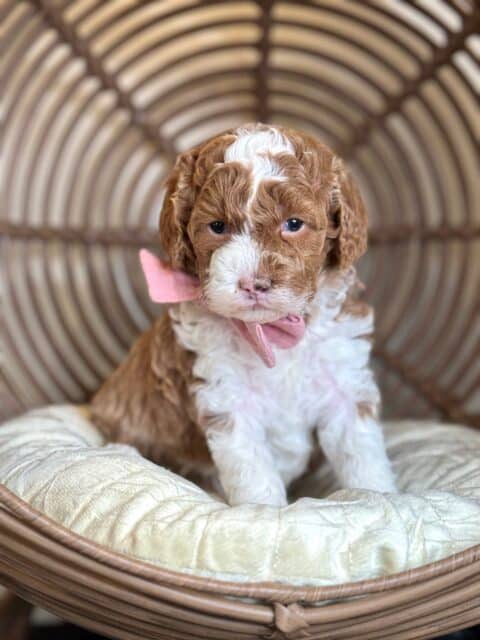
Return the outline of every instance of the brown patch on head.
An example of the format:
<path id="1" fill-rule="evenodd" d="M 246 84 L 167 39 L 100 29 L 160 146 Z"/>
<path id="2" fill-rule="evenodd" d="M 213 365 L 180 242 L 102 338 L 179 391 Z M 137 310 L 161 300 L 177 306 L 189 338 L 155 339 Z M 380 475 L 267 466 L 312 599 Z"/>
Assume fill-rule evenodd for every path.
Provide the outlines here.
<path id="1" fill-rule="evenodd" d="M 324 252 L 327 223 L 325 211 L 318 203 L 311 185 L 301 166 L 293 157 L 284 156 L 276 159 L 286 177 L 283 181 L 267 180 L 260 184 L 252 209 L 253 228 L 252 235 L 262 248 L 261 272 L 270 278 L 274 285 L 288 288 L 297 295 L 306 294 L 311 297 L 316 291 L 318 275 L 325 258 Z M 281 226 L 290 218 L 300 218 L 304 223 L 304 227 L 296 233 L 284 233 Z"/>
<path id="2" fill-rule="evenodd" d="M 235 139 L 234 135 L 229 132 L 215 137 L 179 155 L 171 172 L 166 181 L 166 191 L 160 219 L 160 239 L 161 245 L 170 260 L 173 267 L 192 273 L 197 272 L 197 262 L 195 252 L 187 230 L 194 206 L 207 177 L 218 163 L 223 162 L 225 150 Z"/>
<path id="3" fill-rule="evenodd" d="M 295 155 L 313 192 L 316 201 L 327 217 L 327 238 L 325 252 L 329 266 L 344 269 L 349 267 L 365 252 L 367 244 L 367 214 L 358 190 L 352 178 L 345 168 L 343 162 L 326 146 L 307 134 L 280 127 L 280 131 L 290 140 L 295 150 Z"/>
<path id="4" fill-rule="evenodd" d="M 196 201 L 187 229 L 188 236 L 194 248 L 197 262 L 197 273 L 202 278 L 207 272 L 212 253 L 226 242 L 232 234 L 240 233 L 245 225 L 247 205 L 251 190 L 251 171 L 240 163 L 231 162 L 227 164 L 219 164 L 215 166 L 206 179 Z M 226 232 L 222 235 L 214 235 L 208 225 L 215 221 L 221 221 L 225 224 Z"/>

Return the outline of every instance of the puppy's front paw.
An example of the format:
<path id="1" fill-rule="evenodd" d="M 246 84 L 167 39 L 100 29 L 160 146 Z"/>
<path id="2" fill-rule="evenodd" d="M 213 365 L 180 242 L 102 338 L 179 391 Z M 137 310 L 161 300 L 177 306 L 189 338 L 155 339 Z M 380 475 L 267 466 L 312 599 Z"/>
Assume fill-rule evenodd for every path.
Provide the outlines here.
<path id="1" fill-rule="evenodd" d="M 394 474 L 389 465 L 385 465 L 385 468 L 377 469 L 373 469 L 371 474 L 367 475 L 359 484 L 358 488 L 366 489 L 383 493 L 397 493 L 398 491 Z"/>

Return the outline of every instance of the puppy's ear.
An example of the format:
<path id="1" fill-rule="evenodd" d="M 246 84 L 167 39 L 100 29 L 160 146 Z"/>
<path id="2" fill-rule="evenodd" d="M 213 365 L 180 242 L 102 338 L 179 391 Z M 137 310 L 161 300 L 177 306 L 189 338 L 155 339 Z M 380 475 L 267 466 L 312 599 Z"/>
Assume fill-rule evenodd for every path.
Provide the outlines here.
<path id="1" fill-rule="evenodd" d="M 178 156 L 174 166 L 166 182 L 166 191 L 160 218 L 160 239 L 161 245 L 170 260 L 172 267 L 191 273 L 195 273 L 195 255 L 187 233 L 187 227 L 195 201 L 197 193 L 197 188 L 194 182 L 195 163 L 198 156 L 198 150 L 194 149 Z"/>
<path id="2" fill-rule="evenodd" d="M 347 173 L 341 160 L 334 158 L 333 167 L 335 177 L 333 186 L 331 191 L 329 204 L 327 237 L 330 243 L 329 259 L 331 266 L 345 269 L 352 265 L 367 249 L 367 214 L 358 189 L 351 176 Z"/>

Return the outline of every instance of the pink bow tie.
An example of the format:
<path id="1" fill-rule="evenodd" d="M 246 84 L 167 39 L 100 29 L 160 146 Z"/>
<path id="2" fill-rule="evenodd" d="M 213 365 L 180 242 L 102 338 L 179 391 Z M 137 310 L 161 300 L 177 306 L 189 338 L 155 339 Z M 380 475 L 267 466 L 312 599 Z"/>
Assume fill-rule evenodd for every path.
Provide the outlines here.
<path id="1" fill-rule="evenodd" d="M 305 330 L 305 324 L 302 317 L 294 315 L 288 315 L 273 322 L 265 323 L 249 322 L 233 319 L 232 322 L 238 331 L 247 341 L 267 366 L 271 368 L 275 366 L 275 356 L 272 349 L 272 344 L 285 350 L 294 346 L 303 338 Z M 184 301 L 198 300 L 201 296 L 201 289 L 198 279 L 183 272 L 172 269 L 149 251 L 142 249 L 140 253 L 140 260 L 147 283 L 150 297 L 154 302 L 167 303 L 174 303 Z"/>

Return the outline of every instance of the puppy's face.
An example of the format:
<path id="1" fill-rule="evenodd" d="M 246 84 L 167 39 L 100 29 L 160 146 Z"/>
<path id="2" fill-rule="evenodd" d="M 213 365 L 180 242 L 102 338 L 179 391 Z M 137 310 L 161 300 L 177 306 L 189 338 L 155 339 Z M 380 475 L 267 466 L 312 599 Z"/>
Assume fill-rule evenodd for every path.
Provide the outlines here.
<path id="1" fill-rule="evenodd" d="M 169 179 L 160 225 L 162 243 L 174 267 L 196 274 L 202 283 L 204 301 L 211 310 L 224 316 L 249 321 L 268 322 L 289 314 L 304 314 L 317 290 L 321 274 L 329 269 L 347 268 L 364 251 L 366 244 L 366 215 L 357 191 L 338 160 L 329 149 L 308 136 L 286 129 L 261 125 L 248 125 L 237 130 L 223 134 L 180 156 Z"/>

